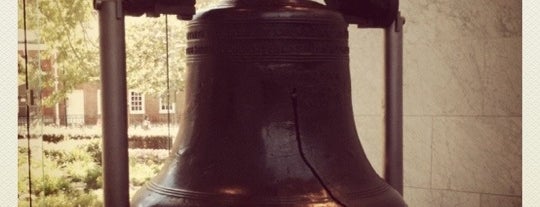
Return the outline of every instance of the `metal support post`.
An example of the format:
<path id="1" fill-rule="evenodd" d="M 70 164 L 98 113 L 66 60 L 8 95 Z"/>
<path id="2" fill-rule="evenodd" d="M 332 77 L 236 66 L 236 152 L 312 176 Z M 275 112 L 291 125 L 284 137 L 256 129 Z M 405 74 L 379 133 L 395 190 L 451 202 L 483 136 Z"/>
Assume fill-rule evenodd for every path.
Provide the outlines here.
<path id="1" fill-rule="evenodd" d="M 103 146 L 103 153 L 104 205 L 107 207 L 129 207 L 129 185 L 128 152 L 127 117 L 127 100 L 126 77 L 125 42 L 124 16 L 122 12 L 121 0 L 107 0 L 94 3 L 99 12 L 100 52 L 102 100 Z"/>
<path id="2" fill-rule="evenodd" d="M 396 190 L 403 195 L 403 100 L 402 96 L 403 92 L 403 62 L 403 25 L 405 20 L 398 12 L 397 19 L 389 27 L 385 28 L 385 99 L 386 101 L 385 108 L 385 170 L 384 175 L 387 182 Z"/>

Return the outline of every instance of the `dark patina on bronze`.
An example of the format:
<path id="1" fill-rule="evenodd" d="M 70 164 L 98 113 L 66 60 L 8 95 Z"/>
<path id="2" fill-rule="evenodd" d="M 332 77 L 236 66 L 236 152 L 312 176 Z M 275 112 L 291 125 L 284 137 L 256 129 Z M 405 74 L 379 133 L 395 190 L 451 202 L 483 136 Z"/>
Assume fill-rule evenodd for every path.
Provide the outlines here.
<path id="1" fill-rule="evenodd" d="M 349 70 L 347 24 L 340 13 L 328 10 L 325 6 L 306 0 L 238 0 L 228 1 L 220 6 L 197 15 L 189 26 L 187 56 L 188 54 L 187 98 L 181 126 L 173 148 L 173 153 L 160 173 L 136 194 L 131 206 L 194 206 L 223 207 L 228 206 L 331 207 L 336 206 L 359 207 L 406 207 L 400 195 L 381 179 L 374 171 L 367 159 L 358 138 L 353 118 Z"/>

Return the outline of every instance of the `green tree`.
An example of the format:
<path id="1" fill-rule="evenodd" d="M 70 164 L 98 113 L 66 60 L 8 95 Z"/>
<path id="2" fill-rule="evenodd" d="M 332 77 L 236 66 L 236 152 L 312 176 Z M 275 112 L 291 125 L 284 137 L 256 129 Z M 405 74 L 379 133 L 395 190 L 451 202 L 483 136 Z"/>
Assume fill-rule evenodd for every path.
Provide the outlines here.
<path id="1" fill-rule="evenodd" d="M 96 81 L 99 75 L 99 65 L 97 41 L 97 35 L 91 35 L 91 31 L 96 29 L 91 25 L 95 18 L 95 13 L 92 9 L 92 2 L 87 0 L 28 0 L 26 3 L 26 29 L 32 32 L 39 37 L 38 43 L 45 45 L 36 57 L 28 57 L 40 62 L 37 65 L 33 64 L 28 67 L 28 71 L 34 71 L 29 74 L 30 85 L 37 89 L 53 88 L 56 80 L 60 83 L 61 87 L 54 91 L 51 96 L 44 97 L 43 104 L 50 106 L 65 98 L 66 94 L 82 83 Z M 52 65 L 51 73 L 46 75 L 40 72 L 40 75 L 36 75 L 43 65 L 40 64 L 42 60 L 49 60 Z M 19 21 L 19 28 L 24 29 L 24 16 L 20 16 Z M 22 4 L 19 4 L 19 14 L 22 14 Z M 59 78 L 55 78 L 54 71 L 55 67 Z"/>
<path id="2" fill-rule="evenodd" d="M 158 18 L 136 17 L 126 17 L 126 48 L 127 52 L 126 56 L 128 75 L 127 73 L 128 88 L 133 89 L 146 94 L 150 94 L 158 96 L 163 95 L 167 92 L 167 82 L 168 80 L 171 93 L 182 91 L 184 86 L 184 73 L 186 66 L 186 56 L 185 52 L 186 46 L 187 22 L 178 20 L 174 15 L 166 17 L 162 15 Z M 198 10 L 216 4 L 218 0 L 198 0 L 196 6 Z"/>
<path id="3" fill-rule="evenodd" d="M 127 66 L 128 88 L 133 89 L 146 94 L 159 95 L 165 94 L 167 90 L 167 81 L 169 81 L 169 86 L 171 91 L 178 91 L 182 90 L 184 81 L 183 74 L 185 67 L 185 50 L 186 40 L 185 36 L 186 30 L 186 22 L 180 21 L 172 16 L 168 17 L 167 26 L 164 16 L 156 18 L 126 17 L 126 48 L 127 52 L 126 56 Z"/>
<path id="4" fill-rule="evenodd" d="M 57 69 L 57 80 L 52 73 L 47 75 L 41 73 L 36 77 L 31 77 L 39 88 L 53 88 L 56 80 L 61 86 L 54 90 L 51 96 L 44 97 L 43 103 L 48 106 L 52 106 L 65 98 L 69 92 L 84 83 L 98 83 L 100 77 L 97 12 L 93 9 L 91 0 L 26 0 L 26 11 L 27 29 L 36 31 L 39 38 L 39 42 L 45 45 L 44 50 L 40 51 L 40 60 L 48 59 L 53 63 L 52 67 Z M 126 48 L 127 76 L 128 88 L 151 95 L 163 95 L 167 89 L 167 57 L 168 61 L 168 67 L 169 87 L 172 92 L 183 90 L 184 81 L 183 72 L 185 68 L 186 22 L 178 20 L 173 16 L 169 16 L 167 24 L 165 24 L 165 16 L 157 18 L 139 17 L 126 17 Z M 19 5 L 19 28 L 23 29 L 22 1 Z M 198 1 L 198 7 L 207 5 L 217 0 Z M 20 75 L 24 75 L 24 68 L 19 67 Z M 165 33 L 168 29 L 168 39 Z M 39 64 L 34 68 L 40 68 Z M 39 74 L 35 72 L 29 75 Z"/>

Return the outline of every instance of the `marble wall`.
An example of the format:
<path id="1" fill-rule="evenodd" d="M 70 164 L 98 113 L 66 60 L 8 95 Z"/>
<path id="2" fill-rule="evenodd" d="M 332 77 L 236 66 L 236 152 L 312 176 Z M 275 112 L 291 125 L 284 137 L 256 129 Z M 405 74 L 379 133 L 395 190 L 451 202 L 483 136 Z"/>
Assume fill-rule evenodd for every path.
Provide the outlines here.
<path id="1" fill-rule="evenodd" d="M 410 207 L 510 207 L 521 206 L 521 142 L 521 0 L 406 0 L 401 2 L 401 10 L 406 19 L 404 43 L 404 196 Z M 382 174 L 384 105 L 383 58 L 383 31 L 360 29 L 350 26 L 351 71 L 354 111 L 359 135 L 368 157 L 378 172 Z"/>

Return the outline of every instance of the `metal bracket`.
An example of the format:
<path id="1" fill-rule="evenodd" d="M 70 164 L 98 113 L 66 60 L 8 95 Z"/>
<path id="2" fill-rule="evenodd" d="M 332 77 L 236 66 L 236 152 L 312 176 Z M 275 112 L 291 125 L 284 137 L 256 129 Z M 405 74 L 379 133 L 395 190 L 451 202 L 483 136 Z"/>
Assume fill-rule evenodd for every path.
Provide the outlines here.
<path id="1" fill-rule="evenodd" d="M 116 18 L 119 19 L 123 18 L 124 17 L 124 13 L 123 10 L 124 10 L 122 6 L 122 0 L 93 0 L 93 6 L 95 10 L 100 10 L 102 5 L 105 1 L 109 1 L 117 3 L 116 4 Z"/>
<path id="2" fill-rule="evenodd" d="M 402 32 L 403 27 L 406 21 L 406 19 L 405 18 L 401 16 L 401 12 L 398 12 L 397 16 L 396 17 L 395 32 Z"/>
<path id="3" fill-rule="evenodd" d="M 100 10 L 101 5 L 103 1 L 104 0 L 93 0 L 93 8 L 96 10 Z"/>
<path id="4" fill-rule="evenodd" d="M 394 22 L 398 11 L 399 5 L 399 0 L 325 0 L 327 6 L 332 9 L 342 14 L 348 24 L 354 24 L 361 28 L 385 28 Z"/>

